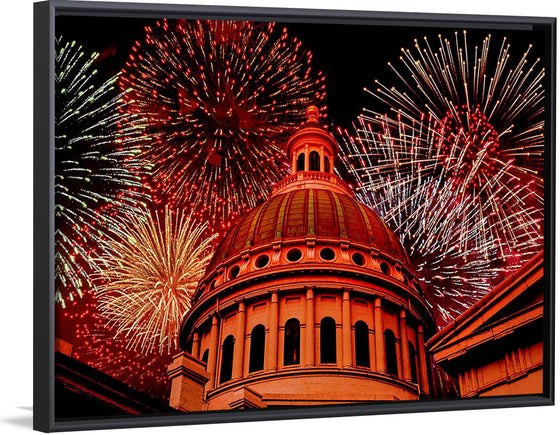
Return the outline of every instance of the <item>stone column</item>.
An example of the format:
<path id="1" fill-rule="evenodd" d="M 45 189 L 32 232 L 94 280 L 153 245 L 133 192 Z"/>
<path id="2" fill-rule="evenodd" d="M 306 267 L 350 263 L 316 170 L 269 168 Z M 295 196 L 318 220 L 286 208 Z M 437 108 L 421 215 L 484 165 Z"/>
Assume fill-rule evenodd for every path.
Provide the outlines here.
<path id="1" fill-rule="evenodd" d="M 306 294 L 306 347 L 305 366 L 315 366 L 315 345 L 314 341 L 315 329 L 314 304 L 314 293 L 312 288 L 308 288 Z"/>
<path id="2" fill-rule="evenodd" d="M 297 171 L 297 153 L 293 152 L 292 155 L 292 174 L 295 174 Z"/>
<path id="3" fill-rule="evenodd" d="M 324 161 L 324 146 L 321 146 L 320 151 L 320 172 L 323 173 L 325 172 Z"/>
<path id="4" fill-rule="evenodd" d="M 213 388 L 215 384 L 216 373 L 218 344 L 218 315 L 217 313 L 212 316 L 212 322 L 210 334 L 210 341 L 208 361 L 207 370 L 209 372 L 210 378 L 207 385 L 209 390 Z"/>
<path id="5" fill-rule="evenodd" d="M 267 357 L 267 365 L 266 369 L 270 371 L 276 371 L 278 366 L 278 294 L 276 291 L 271 293 L 270 307 L 269 318 L 269 335 Z"/>
<path id="6" fill-rule="evenodd" d="M 192 356 L 198 359 L 200 358 L 200 341 L 198 332 L 193 332 L 193 337 Z"/>
<path id="7" fill-rule="evenodd" d="M 375 357 L 376 371 L 382 373 L 386 373 L 385 355 L 384 346 L 384 337 L 382 317 L 381 299 L 376 296 L 374 304 L 374 312 L 375 346 Z"/>
<path id="8" fill-rule="evenodd" d="M 406 311 L 401 309 L 400 316 L 400 322 L 399 326 L 400 332 L 401 351 L 402 369 L 402 378 L 407 381 L 410 381 L 412 376 L 411 374 L 410 359 L 409 349 L 408 344 L 408 340 L 406 318 Z"/>
<path id="9" fill-rule="evenodd" d="M 310 165 L 309 158 L 309 145 L 305 145 L 305 157 L 304 162 L 305 160 L 304 169 L 305 171 L 309 171 L 309 163 Z"/>
<path id="10" fill-rule="evenodd" d="M 238 310 L 236 322 L 237 329 L 236 334 L 236 344 L 234 347 L 234 358 L 232 372 L 232 378 L 237 379 L 241 378 L 243 374 L 243 361 L 244 355 L 245 333 L 246 324 L 245 305 L 243 301 L 241 301 L 238 306 Z"/>
<path id="11" fill-rule="evenodd" d="M 427 367 L 426 361 L 426 357 L 422 325 L 418 325 L 417 332 L 417 350 L 419 358 L 419 372 L 418 377 L 420 384 L 420 389 L 426 393 L 429 393 L 430 389 L 429 387 Z"/>
<path id="12" fill-rule="evenodd" d="M 352 346 L 351 323 L 351 313 L 349 291 L 345 289 L 343 293 L 342 304 L 342 316 L 343 358 L 343 367 L 352 367 Z"/>

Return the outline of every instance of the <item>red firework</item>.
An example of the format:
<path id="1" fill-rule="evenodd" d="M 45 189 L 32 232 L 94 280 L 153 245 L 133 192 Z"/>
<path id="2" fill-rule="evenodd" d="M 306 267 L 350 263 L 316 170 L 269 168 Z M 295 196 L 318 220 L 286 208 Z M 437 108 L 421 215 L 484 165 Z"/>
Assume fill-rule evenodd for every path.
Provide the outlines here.
<path id="1" fill-rule="evenodd" d="M 324 75 L 312 72 L 311 65 L 312 56 L 296 38 L 289 36 L 286 29 L 278 29 L 275 23 L 258 23 L 239 21 L 173 21 L 163 20 L 145 29 L 145 38 L 133 46 L 119 84 L 129 103 L 127 107 L 131 114 L 129 129 L 143 130 L 143 139 L 132 144 L 141 150 L 140 157 L 147 162 L 150 174 L 145 183 L 152 187 L 154 204 L 188 209 L 222 230 L 228 227 L 237 216 L 254 207 L 268 196 L 271 185 L 287 175 L 289 166 L 282 146 L 294 129 L 304 121 L 305 108 L 310 104 L 320 104 L 325 98 Z"/>

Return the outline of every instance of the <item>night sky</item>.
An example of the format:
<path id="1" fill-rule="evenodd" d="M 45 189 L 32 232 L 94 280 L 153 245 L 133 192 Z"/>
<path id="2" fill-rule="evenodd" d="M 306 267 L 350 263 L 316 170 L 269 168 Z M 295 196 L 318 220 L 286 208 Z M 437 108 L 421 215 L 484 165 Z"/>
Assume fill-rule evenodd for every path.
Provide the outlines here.
<path id="1" fill-rule="evenodd" d="M 472 29 L 467 26 L 447 27 L 406 27 L 302 23 L 278 23 L 277 30 L 287 26 L 290 36 L 296 36 L 313 55 L 312 67 L 317 71 L 322 71 L 327 78 L 327 91 L 328 121 L 330 125 L 346 127 L 361 113 L 362 108 L 386 110 L 386 106 L 365 92 L 362 88 L 374 89 L 375 78 L 387 85 L 401 84 L 386 63 L 397 64 L 402 47 L 414 49 L 414 39 L 426 36 L 437 49 L 437 34 L 452 39 L 455 31 L 468 30 L 468 40 L 479 45 L 488 34 L 492 35 L 491 50 L 498 50 L 505 36 L 511 45 L 511 59 L 516 61 L 531 43 L 533 56 L 543 58 L 545 36 L 543 31 L 507 30 L 497 30 L 493 27 Z M 82 44 L 85 49 L 102 53 L 103 62 L 99 67 L 112 74 L 120 70 L 134 41 L 144 39 L 144 26 L 154 24 L 155 19 L 59 16 L 56 22 L 56 34 L 63 36 L 65 40 L 73 39 Z"/>

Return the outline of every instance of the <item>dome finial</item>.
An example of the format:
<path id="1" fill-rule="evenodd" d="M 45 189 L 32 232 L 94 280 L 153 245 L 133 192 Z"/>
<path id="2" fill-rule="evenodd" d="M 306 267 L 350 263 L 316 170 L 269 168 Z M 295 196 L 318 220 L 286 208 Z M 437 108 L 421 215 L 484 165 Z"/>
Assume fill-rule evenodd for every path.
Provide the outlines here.
<path id="1" fill-rule="evenodd" d="M 315 105 L 311 105 L 307 107 L 306 112 L 307 122 L 318 123 L 319 121 L 319 110 Z"/>

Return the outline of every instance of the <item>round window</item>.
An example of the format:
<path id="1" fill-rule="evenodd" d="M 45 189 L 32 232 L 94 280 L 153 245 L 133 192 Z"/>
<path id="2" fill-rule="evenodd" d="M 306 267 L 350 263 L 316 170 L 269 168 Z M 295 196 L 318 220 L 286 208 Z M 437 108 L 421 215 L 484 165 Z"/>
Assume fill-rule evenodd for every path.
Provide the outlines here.
<path id="1" fill-rule="evenodd" d="M 381 262 L 380 266 L 381 268 L 382 273 L 386 275 L 389 275 L 390 270 L 389 265 L 385 262 Z"/>
<path id="2" fill-rule="evenodd" d="M 335 253 L 333 249 L 329 248 L 323 248 L 320 252 L 320 257 L 324 260 L 329 261 L 334 260 L 335 256 Z"/>
<path id="3" fill-rule="evenodd" d="M 363 266 L 365 263 L 365 257 L 360 253 L 357 252 L 352 255 L 352 260 L 354 263 L 355 264 L 359 266 Z"/>
<path id="4" fill-rule="evenodd" d="M 258 257 L 255 263 L 255 266 L 258 268 L 262 268 L 268 265 L 268 264 L 270 260 L 269 256 L 265 254 L 263 254 Z"/>
<path id="5" fill-rule="evenodd" d="M 239 274 L 240 270 L 239 266 L 236 265 L 232 267 L 229 274 L 230 279 L 232 279 L 236 278 Z"/>
<path id="6" fill-rule="evenodd" d="M 300 260 L 302 257 L 302 252 L 300 249 L 294 248 L 295 249 L 291 249 L 287 254 L 287 257 L 288 261 L 293 262 Z"/>

